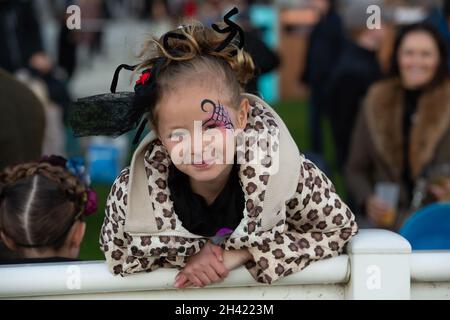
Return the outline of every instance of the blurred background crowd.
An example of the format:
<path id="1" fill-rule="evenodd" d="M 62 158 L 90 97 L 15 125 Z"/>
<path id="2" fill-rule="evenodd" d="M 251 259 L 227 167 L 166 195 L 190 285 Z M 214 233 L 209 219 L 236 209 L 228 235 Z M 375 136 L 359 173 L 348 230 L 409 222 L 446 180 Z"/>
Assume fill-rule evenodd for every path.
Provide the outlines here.
<path id="1" fill-rule="evenodd" d="M 97 245 L 104 203 L 111 183 L 127 162 L 131 153 L 133 133 L 114 139 L 103 137 L 75 139 L 67 122 L 71 102 L 80 97 L 107 92 L 115 67 L 122 63 L 132 64 L 136 62 L 140 46 L 150 35 L 158 36 L 193 18 L 208 25 L 217 21 L 233 6 L 239 7 L 238 22 L 246 33 L 246 47 L 255 61 L 258 74 L 245 90 L 260 95 L 275 106 L 276 110 L 285 121 L 300 149 L 335 181 L 338 192 L 351 206 L 361 227 L 381 227 L 399 231 L 413 213 L 432 203 L 450 201 L 450 86 L 448 82 L 450 55 L 447 48 L 450 43 L 450 0 L 259 0 L 237 1 L 225 0 L 0 0 L 0 170 L 10 165 L 34 160 L 45 154 L 56 154 L 66 156 L 83 156 L 87 161 L 93 183 L 99 194 L 99 215 L 87 218 L 88 229 L 81 250 L 81 259 L 103 259 Z M 67 7 L 75 4 L 81 8 L 81 30 L 69 30 L 66 23 L 68 16 Z M 123 76 L 119 82 L 118 91 L 132 91 L 131 79 Z"/>

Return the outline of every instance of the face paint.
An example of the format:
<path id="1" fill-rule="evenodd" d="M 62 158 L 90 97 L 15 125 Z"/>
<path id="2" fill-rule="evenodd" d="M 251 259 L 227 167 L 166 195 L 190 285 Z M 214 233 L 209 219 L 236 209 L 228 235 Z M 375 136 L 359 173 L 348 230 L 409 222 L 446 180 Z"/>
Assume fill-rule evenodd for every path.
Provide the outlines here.
<path id="1" fill-rule="evenodd" d="M 215 127 L 219 128 L 230 129 L 234 129 L 234 126 L 232 122 L 229 114 L 226 108 L 219 102 L 216 104 L 212 101 L 208 99 L 204 99 L 201 103 L 201 108 L 203 112 L 209 112 L 205 108 L 205 104 L 209 104 L 213 106 L 212 113 L 211 117 L 203 122 L 203 128 Z"/>

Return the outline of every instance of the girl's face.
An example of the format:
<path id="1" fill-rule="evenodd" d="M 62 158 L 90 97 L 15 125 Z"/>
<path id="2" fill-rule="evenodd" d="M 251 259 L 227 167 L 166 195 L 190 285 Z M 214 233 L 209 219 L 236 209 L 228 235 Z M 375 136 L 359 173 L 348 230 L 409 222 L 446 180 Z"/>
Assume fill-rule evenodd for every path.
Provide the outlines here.
<path id="1" fill-rule="evenodd" d="M 226 172 L 233 162 L 235 151 L 235 135 L 236 130 L 245 128 L 248 109 L 248 100 L 244 99 L 239 106 L 231 106 L 228 98 L 217 90 L 213 90 L 209 86 L 194 82 L 187 84 L 188 88 L 184 91 L 176 90 L 165 95 L 156 107 L 157 125 L 156 130 L 161 141 L 168 151 L 172 161 L 177 168 L 196 181 L 202 182 L 213 181 Z"/>
<path id="2" fill-rule="evenodd" d="M 421 31 L 415 31 L 417 32 L 412 32 L 405 36 L 400 46 L 397 57 L 399 64 L 401 79 L 404 86 L 408 89 L 417 89 L 431 82 L 434 77 L 438 67 L 439 61 L 439 51 L 436 44 L 433 39 L 428 33 Z"/>

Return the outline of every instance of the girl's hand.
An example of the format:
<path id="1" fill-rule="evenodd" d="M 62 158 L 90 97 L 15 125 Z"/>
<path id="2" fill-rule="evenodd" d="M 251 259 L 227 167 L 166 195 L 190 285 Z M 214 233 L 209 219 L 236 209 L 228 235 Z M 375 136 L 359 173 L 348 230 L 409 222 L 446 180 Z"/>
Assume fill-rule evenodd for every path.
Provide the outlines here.
<path id="1" fill-rule="evenodd" d="M 212 283 L 216 283 L 221 281 L 228 275 L 228 271 L 223 262 L 223 249 L 220 247 L 207 242 L 203 248 L 195 255 L 189 258 L 186 266 L 176 275 L 174 287 L 179 288 L 185 288 L 187 285 L 192 284 L 199 287 L 203 287 Z"/>
<path id="2" fill-rule="evenodd" d="M 450 178 L 447 178 L 438 184 L 432 184 L 429 188 L 429 190 L 434 197 L 435 197 L 437 201 L 450 201 Z"/>
<path id="3" fill-rule="evenodd" d="M 395 217 L 395 210 L 388 204 L 383 201 L 375 195 L 371 195 L 366 202 L 366 207 L 367 215 L 370 221 L 376 225 L 386 227 L 391 226 Z"/>

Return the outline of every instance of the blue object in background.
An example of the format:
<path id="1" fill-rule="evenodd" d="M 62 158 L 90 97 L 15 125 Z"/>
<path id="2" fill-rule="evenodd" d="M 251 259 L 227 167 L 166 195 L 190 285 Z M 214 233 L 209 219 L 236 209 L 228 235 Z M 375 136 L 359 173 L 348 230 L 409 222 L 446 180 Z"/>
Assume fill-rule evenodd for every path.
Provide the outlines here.
<path id="1" fill-rule="evenodd" d="M 251 22 L 254 26 L 263 29 L 263 40 L 270 48 L 275 49 L 278 43 L 278 36 L 277 32 L 278 28 L 278 16 L 277 11 L 273 6 L 257 5 L 252 5 L 249 10 L 249 14 Z M 271 103 L 278 101 L 279 96 L 278 87 L 278 76 L 276 72 L 271 72 L 267 74 L 261 75 L 258 81 L 258 90 L 262 95 L 263 98 L 266 102 Z"/>
<path id="2" fill-rule="evenodd" d="M 117 138 L 101 137 L 95 137 L 91 139 L 87 151 L 87 159 L 90 177 L 92 182 L 99 183 L 112 184 L 117 176 L 118 176 L 121 170 L 125 166 L 126 154 L 128 147 L 128 140 L 124 135 Z"/>
<path id="3" fill-rule="evenodd" d="M 119 153 L 118 149 L 111 146 L 103 145 L 99 145 L 93 144 L 88 147 L 89 171 L 90 176 L 92 181 L 98 183 L 104 183 L 109 184 L 113 183 L 119 172 L 119 166 L 118 157 Z"/>
<path id="4" fill-rule="evenodd" d="M 450 250 L 450 203 L 436 203 L 425 207 L 416 212 L 405 222 L 400 231 L 400 234 L 410 242 L 413 250 Z"/>

